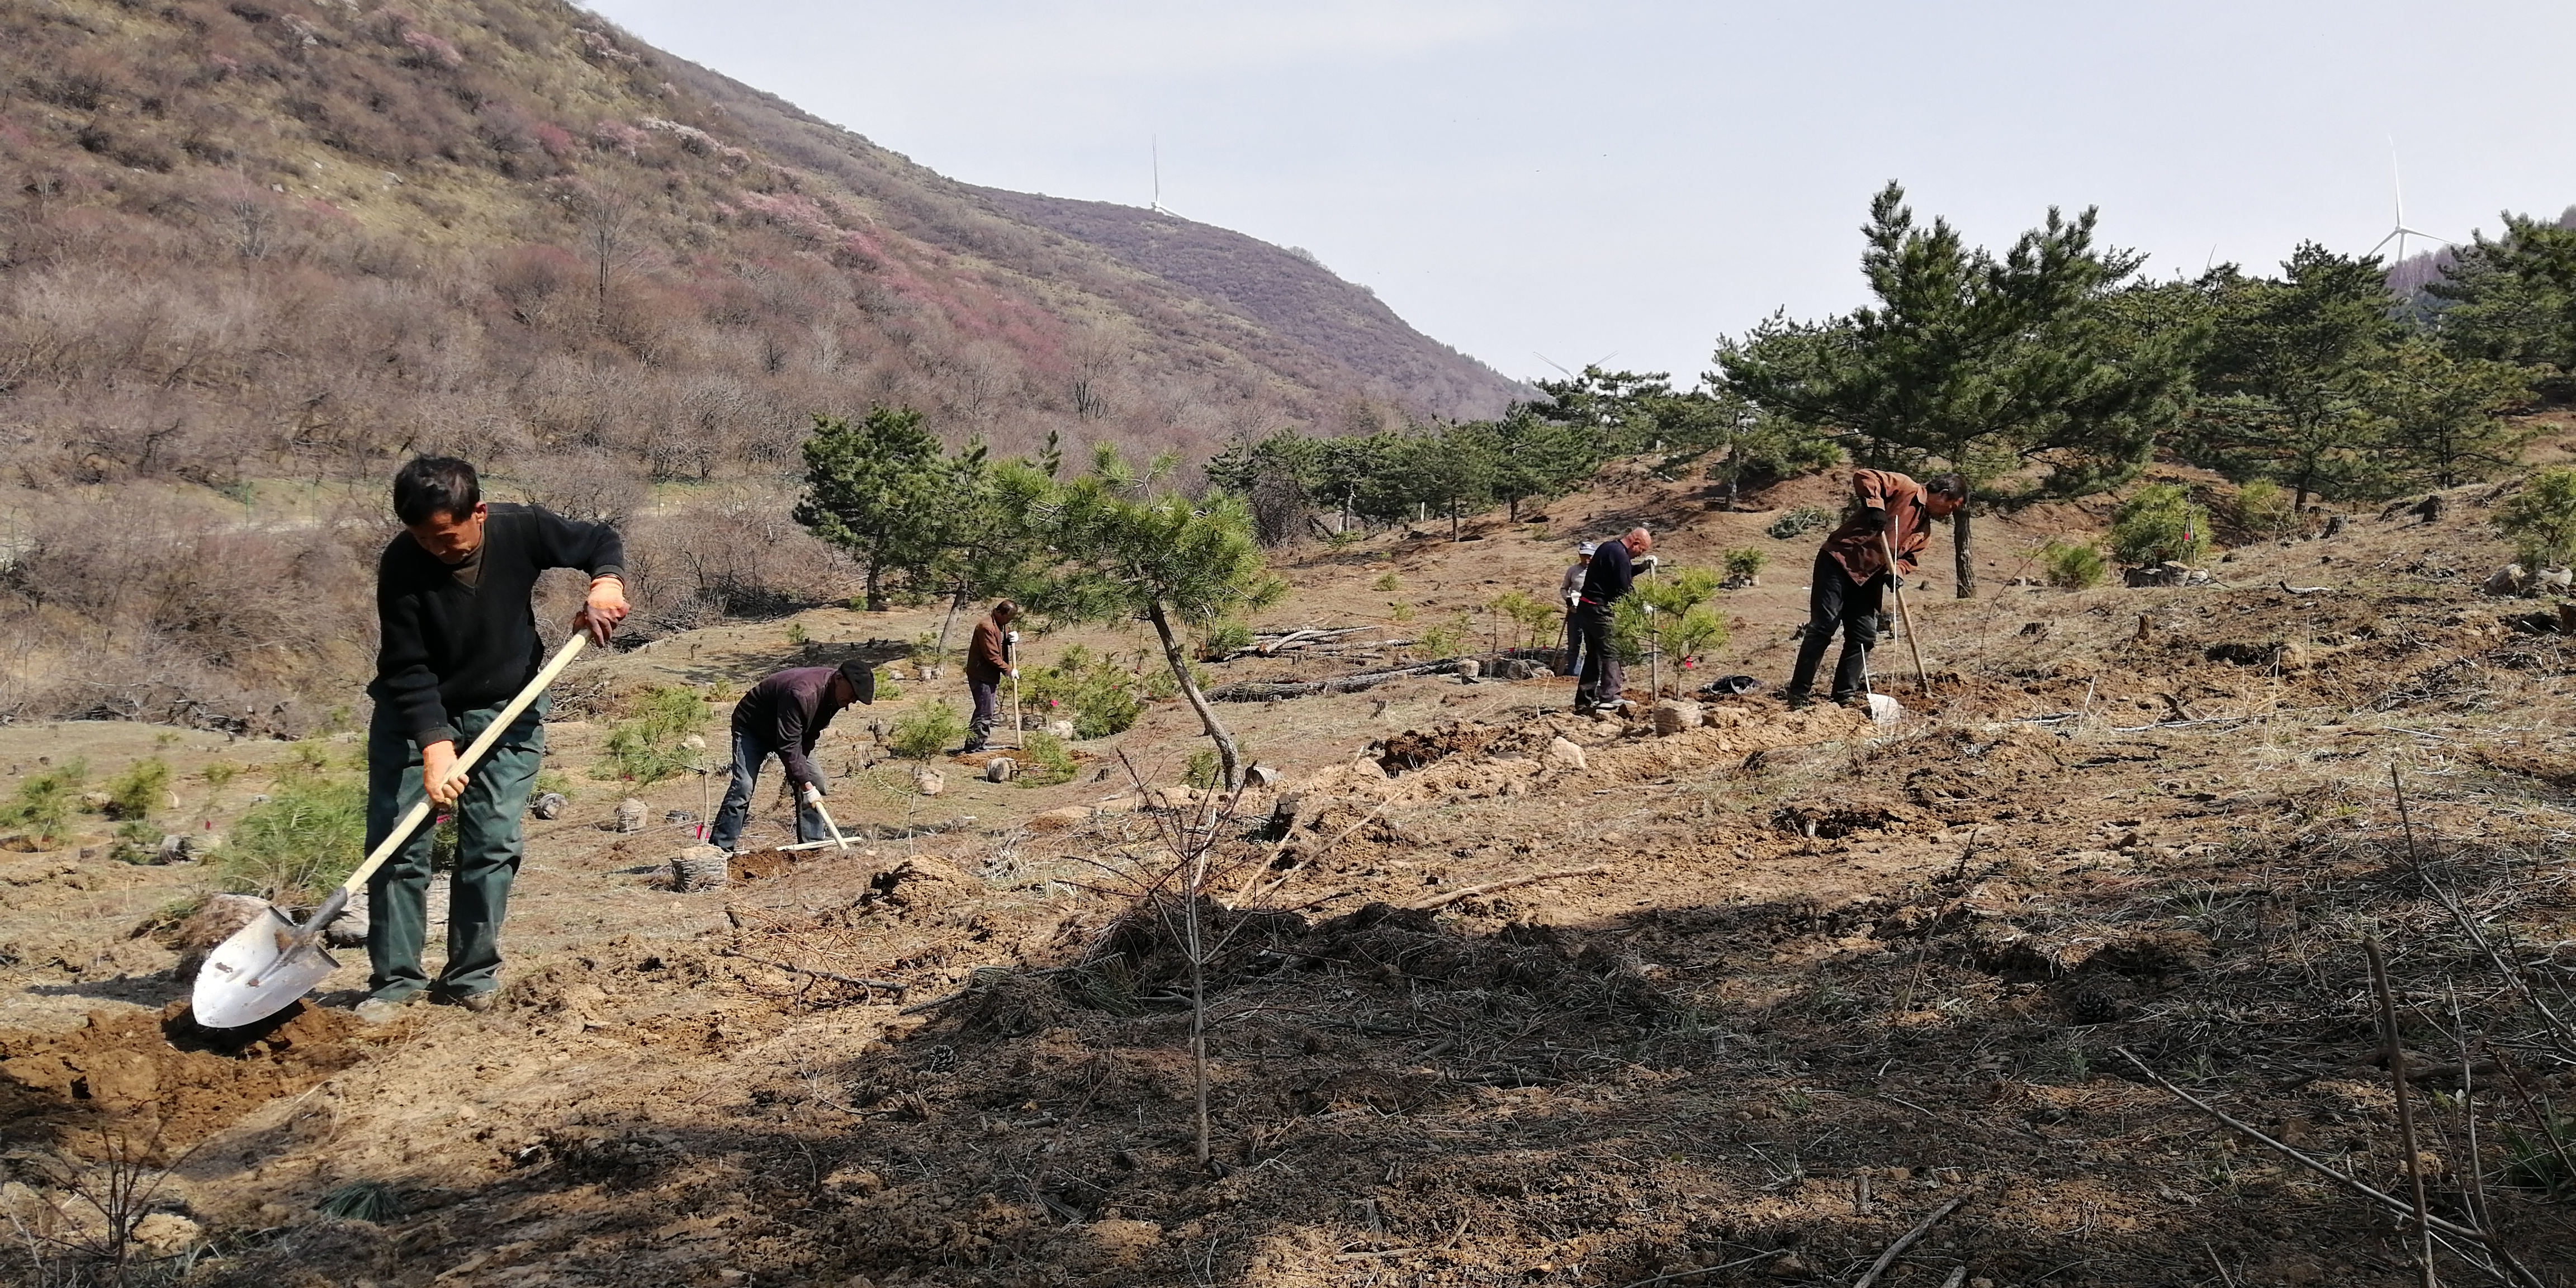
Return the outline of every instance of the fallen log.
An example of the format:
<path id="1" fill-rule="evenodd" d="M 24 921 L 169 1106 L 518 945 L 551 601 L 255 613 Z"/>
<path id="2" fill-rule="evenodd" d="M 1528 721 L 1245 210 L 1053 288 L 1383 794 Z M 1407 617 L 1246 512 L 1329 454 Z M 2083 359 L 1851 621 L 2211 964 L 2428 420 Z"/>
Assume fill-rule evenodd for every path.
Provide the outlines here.
<path id="1" fill-rule="evenodd" d="M 1284 650 L 1303 650 L 1318 644 L 1328 644 L 1347 636 L 1379 629 L 1373 625 L 1345 628 L 1324 628 L 1306 627 L 1285 631 L 1268 631 L 1256 632 L 1251 643 L 1228 652 L 1214 661 L 1223 662 L 1249 656 L 1274 656 Z"/>
<path id="2" fill-rule="evenodd" d="M 1353 674 L 1324 680 L 1297 682 L 1239 682 L 1208 691 L 1205 696 L 1211 701 L 1250 702 L 1333 693 L 1361 691 L 1396 679 L 1422 675 L 1456 672 L 1461 664 L 1458 658 L 1438 662 Z"/>

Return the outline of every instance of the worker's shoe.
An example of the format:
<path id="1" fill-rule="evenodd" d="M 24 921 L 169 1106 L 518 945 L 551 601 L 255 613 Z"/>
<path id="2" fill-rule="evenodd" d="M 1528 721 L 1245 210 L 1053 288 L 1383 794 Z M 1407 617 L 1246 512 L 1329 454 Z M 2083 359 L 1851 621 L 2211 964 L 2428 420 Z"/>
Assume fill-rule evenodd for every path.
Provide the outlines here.
<path id="1" fill-rule="evenodd" d="M 1811 693 L 1792 693 L 1784 695 L 1784 702 L 1791 711 L 1801 710 L 1813 706 L 1816 700 Z"/>
<path id="2" fill-rule="evenodd" d="M 454 1006 L 476 1014 L 488 1013 L 494 1007 L 496 990 L 486 990 L 478 992 L 455 994 L 438 994 L 431 999 L 438 1004 Z"/>
<path id="3" fill-rule="evenodd" d="M 390 1022 L 402 1016 L 407 1008 L 418 1001 L 424 995 L 417 991 L 398 994 L 372 996 L 360 1002 L 352 1011 L 358 1019 L 369 1024 L 382 1024 Z"/>

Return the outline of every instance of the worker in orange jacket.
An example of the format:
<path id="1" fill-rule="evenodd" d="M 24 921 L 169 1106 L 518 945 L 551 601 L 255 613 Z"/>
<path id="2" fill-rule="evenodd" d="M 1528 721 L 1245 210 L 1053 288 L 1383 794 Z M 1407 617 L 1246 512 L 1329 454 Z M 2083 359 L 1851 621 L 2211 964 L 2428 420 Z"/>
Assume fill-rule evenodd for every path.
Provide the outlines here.
<path id="1" fill-rule="evenodd" d="M 1821 545 L 1811 576 L 1810 620 L 1805 624 L 1796 664 L 1785 696 L 1792 707 L 1808 705 L 1825 648 L 1838 628 L 1845 638 L 1831 689 L 1832 702 L 1848 703 L 1866 699 L 1867 652 L 1877 641 L 1877 618 L 1893 577 L 1912 575 L 1929 540 L 1929 522 L 1955 513 L 1967 501 L 1967 484 L 1956 475 L 1943 474 L 1921 482 L 1899 472 L 1862 469 L 1852 475 L 1856 509 Z M 1896 567 L 1891 574 L 1882 540 L 1894 550 Z"/>

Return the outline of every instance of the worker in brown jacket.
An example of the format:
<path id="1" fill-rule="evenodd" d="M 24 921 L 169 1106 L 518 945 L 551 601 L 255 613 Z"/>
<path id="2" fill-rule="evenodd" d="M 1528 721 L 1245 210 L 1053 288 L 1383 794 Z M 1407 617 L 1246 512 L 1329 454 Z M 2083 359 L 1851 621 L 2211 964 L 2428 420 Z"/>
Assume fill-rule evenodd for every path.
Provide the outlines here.
<path id="1" fill-rule="evenodd" d="M 965 674 L 973 704 L 969 739 L 960 754 L 982 751 L 999 716 L 998 686 L 1005 675 L 1016 678 L 1016 668 L 1010 646 L 1016 643 L 1016 632 L 1009 627 L 1020 611 L 1014 602 L 1007 599 L 997 602 L 988 616 L 975 624 L 965 665 Z"/>
<path id="2" fill-rule="evenodd" d="M 1958 476 L 1945 474 L 1920 482 L 1899 472 L 1863 469 L 1853 474 L 1856 511 L 1823 542 L 1812 571 L 1810 613 L 1786 696 L 1792 707 L 1808 705 L 1825 647 L 1839 627 L 1844 639 L 1830 696 L 1836 704 L 1865 699 L 1867 652 L 1876 643 L 1878 614 L 1891 582 L 1886 548 L 1894 549 L 1896 578 L 1913 574 L 1929 539 L 1928 522 L 1954 514 L 1966 500 L 1967 486 Z"/>

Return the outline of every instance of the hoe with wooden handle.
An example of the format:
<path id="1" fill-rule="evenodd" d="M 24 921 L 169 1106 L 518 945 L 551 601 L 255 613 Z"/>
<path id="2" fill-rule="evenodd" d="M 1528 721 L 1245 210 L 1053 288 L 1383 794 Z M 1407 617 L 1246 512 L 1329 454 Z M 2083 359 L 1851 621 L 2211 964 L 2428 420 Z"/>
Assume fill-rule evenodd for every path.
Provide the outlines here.
<path id="1" fill-rule="evenodd" d="M 215 948 L 202 966 L 194 986 L 191 1007 L 195 1022 L 209 1028 L 234 1028 L 257 1022 L 298 1000 L 339 966 L 322 944 L 322 930 L 343 913 L 351 897 L 392 854 L 402 847 L 429 816 L 434 805 L 425 794 L 371 853 L 300 925 L 273 906 Z M 455 763 L 459 777 L 471 769 L 586 645 L 587 631 L 576 631 L 490 723 Z"/>
<path id="2" fill-rule="evenodd" d="M 803 798 L 803 804 L 813 810 L 831 834 L 829 844 L 836 845 L 839 850 L 846 851 L 852 847 L 824 806 L 822 795 L 809 785 L 806 789 Z M 811 843 L 818 847 L 826 842 Z"/>
<path id="3" fill-rule="evenodd" d="M 1902 627 L 1918 676 L 1918 680 L 1924 697 L 1932 696 L 1932 689 L 1918 639 L 1902 590 L 1891 541 L 1887 531 L 1881 530 L 1879 537 L 1891 581 L 1890 588 L 1895 598 Z"/>

